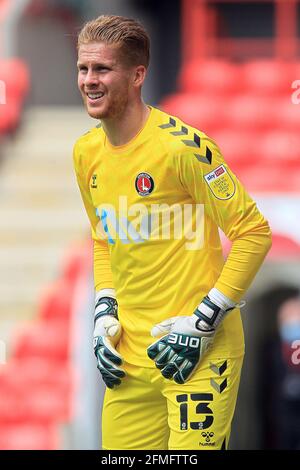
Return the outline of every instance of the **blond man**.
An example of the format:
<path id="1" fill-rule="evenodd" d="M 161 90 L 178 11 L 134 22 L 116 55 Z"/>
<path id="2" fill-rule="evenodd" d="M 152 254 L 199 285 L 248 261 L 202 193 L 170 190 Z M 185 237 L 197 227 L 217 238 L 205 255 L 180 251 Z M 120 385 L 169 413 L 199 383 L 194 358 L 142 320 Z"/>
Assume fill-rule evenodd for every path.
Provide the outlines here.
<path id="1" fill-rule="evenodd" d="M 80 190 L 91 225 L 94 248 L 95 312 L 94 348 L 99 370 L 107 386 L 103 408 L 102 421 L 103 449 L 227 449 L 237 395 L 244 352 L 243 332 L 238 303 L 247 290 L 271 245 L 271 236 L 268 224 L 227 164 L 215 142 L 199 130 L 143 102 L 141 93 L 149 64 L 150 40 L 143 26 L 135 20 L 117 16 L 101 16 L 83 26 L 78 38 L 78 85 L 88 114 L 101 122 L 76 142 L 74 149 L 74 163 Z M 218 230 L 219 226 L 233 243 L 228 259 L 224 262 Z"/>

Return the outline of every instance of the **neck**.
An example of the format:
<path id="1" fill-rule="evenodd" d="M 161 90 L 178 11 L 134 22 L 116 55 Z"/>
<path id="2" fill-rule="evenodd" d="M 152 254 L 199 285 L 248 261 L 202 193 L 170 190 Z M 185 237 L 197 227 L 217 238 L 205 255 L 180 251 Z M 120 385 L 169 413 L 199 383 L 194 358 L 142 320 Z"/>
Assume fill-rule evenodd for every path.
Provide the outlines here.
<path id="1" fill-rule="evenodd" d="M 127 108 L 123 115 L 117 118 L 109 119 L 105 119 L 101 120 L 102 127 L 110 143 L 115 146 L 119 146 L 127 144 L 131 140 L 135 137 L 144 126 L 150 113 L 150 109 L 149 109 L 142 100 L 134 105 Z"/>

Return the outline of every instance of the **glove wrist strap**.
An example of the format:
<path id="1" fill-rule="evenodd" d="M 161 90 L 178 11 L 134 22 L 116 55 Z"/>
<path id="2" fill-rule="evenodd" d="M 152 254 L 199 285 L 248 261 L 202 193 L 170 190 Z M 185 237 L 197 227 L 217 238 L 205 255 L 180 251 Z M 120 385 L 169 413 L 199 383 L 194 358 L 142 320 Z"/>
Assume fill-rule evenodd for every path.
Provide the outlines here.
<path id="1" fill-rule="evenodd" d="M 193 313 L 200 319 L 196 323 L 196 328 L 201 329 L 200 322 L 203 321 L 210 327 L 215 329 L 219 324 L 223 318 L 226 314 L 228 312 L 234 308 L 234 307 L 224 310 L 222 309 L 212 302 L 208 296 L 205 296 L 200 304 Z M 198 328 L 199 324 L 200 328 Z"/>
<path id="2" fill-rule="evenodd" d="M 97 300 L 96 306 L 95 304 L 95 309 L 94 324 L 100 318 L 104 316 L 111 315 L 118 319 L 118 313 L 117 315 L 118 308 L 118 304 L 116 300 L 116 299 L 109 297 L 102 297 Z"/>

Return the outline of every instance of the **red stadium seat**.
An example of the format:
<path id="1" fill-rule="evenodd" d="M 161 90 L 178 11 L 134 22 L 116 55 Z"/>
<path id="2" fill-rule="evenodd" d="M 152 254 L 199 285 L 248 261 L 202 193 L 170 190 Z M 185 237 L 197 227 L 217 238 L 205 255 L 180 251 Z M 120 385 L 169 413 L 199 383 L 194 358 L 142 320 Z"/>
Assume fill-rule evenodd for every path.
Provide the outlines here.
<path id="1" fill-rule="evenodd" d="M 24 62 L 20 59 L 16 58 L 5 60 L 0 60 L 0 80 L 4 81 L 6 85 L 6 89 L 7 97 L 14 97 L 18 101 L 22 102 L 25 96 L 29 90 L 29 73 L 28 68 Z"/>
<path id="2" fill-rule="evenodd" d="M 20 399 L 19 393 L 9 387 L 5 384 L 6 385 L 0 388 L 0 426 L 4 424 L 13 424 L 24 423 L 28 417 L 25 407 L 24 403 Z"/>
<path id="3" fill-rule="evenodd" d="M 12 131 L 16 129 L 19 123 L 21 114 L 21 107 L 20 102 L 9 97 L 8 98 L 8 102 L 4 105 L 0 105 L 0 135 Z"/>
<path id="4" fill-rule="evenodd" d="M 39 317 L 43 319 L 59 319 L 69 321 L 72 313 L 73 292 L 76 282 L 83 273 L 88 272 L 92 269 L 92 244 L 89 239 L 87 243 L 86 241 L 74 244 L 66 254 L 63 260 L 61 273 L 62 277 L 48 286 L 44 291 L 40 299 L 38 310 Z"/>
<path id="5" fill-rule="evenodd" d="M 20 396 L 26 408 L 28 419 L 38 422 L 56 422 L 65 423 L 69 421 L 72 415 L 73 409 L 73 404 L 70 396 L 63 393 L 63 391 L 56 388 L 50 388 L 47 386 L 40 386 L 36 388 L 35 387 L 29 388 Z"/>
<path id="6" fill-rule="evenodd" d="M 25 327 L 16 333 L 14 344 L 12 348 L 12 353 L 14 358 L 22 359 L 27 358 L 46 358 L 54 360 L 60 360 L 64 361 L 68 359 L 69 355 L 69 342 L 70 336 L 69 325 L 63 320 L 58 320 L 54 319 L 50 320 L 40 321 Z"/>
<path id="7" fill-rule="evenodd" d="M 64 423 L 69 421 L 73 412 L 73 405 L 70 397 L 63 394 L 61 390 L 38 386 L 37 388 L 29 387 L 18 390 L 17 394 L 11 390 L 4 396 L 0 391 L 0 424 L 20 424 L 28 422 L 48 424 L 51 423 Z"/>
<path id="8" fill-rule="evenodd" d="M 272 246 L 270 255 L 274 258 L 279 258 L 280 260 L 288 258 L 295 260 L 296 258 L 299 259 L 300 255 L 300 245 L 295 240 L 284 235 L 280 234 L 273 233 L 272 240 Z"/>
<path id="9" fill-rule="evenodd" d="M 0 389 L 8 392 L 12 390 L 16 392 L 29 387 L 37 387 L 41 386 L 59 390 L 67 396 L 71 393 L 75 379 L 73 370 L 69 361 L 54 360 L 50 360 L 46 358 L 29 358 L 12 359 L 0 373 Z"/>
<path id="10" fill-rule="evenodd" d="M 263 96 L 269 95 L 276 96 L 283 94 L 290 95 L 291 81 L 297 77 L 293 77 L 294 65 L 288 62 L 269 60 L 258 60 L 256 61 L 251 61 L 244 64 L 241 77 L 244 83 L 246 93 L 250 93 Z"/>
<path id="11" fill-rule="evenodd" d="M 0 450 L 55 450 L 60 448 L 60 444 L 61 438 L 60 438 L 57 426 L 53 424 L 38 424 L 29 422 L 21 425 L 0 425 Z"/>
<path id="12" fill-rule="evenodd" d="M 223 129 L 225 130 L 214 133 L 213 137 L 220 148 L 225 160 L 233 171 L 237 172 L 241 167 L 255 165 L 258 163 L 259 157 L 257 150 L 260 134 L 245 132 L 237 132 L 232 129 Z"/>
<path id="13" fill-rule="evenodd" d="M 239 173 L 239 178 L 248 191 L 253 192 L 272 192 L 276 193 L 281 192 L 290 193 L 295 192 L 299 193 L 300 181 L 300 171 L 292 170 L 288 167 L 284 167 L 279 165 L 273 165 L 269 163 L 260 163 L 259 165 L 249 168 L 241 169 Z"/>
<path id="14" fill-rule="evenodd" d="M 212 99 L 203 95 L 185 94 L 179 94 L 175 95 L 171 95 L 163 100 L 160 107 L 169 114 L 178 116 L 182 120 L 188 124 L 206 133 L 210 133 L 212 129 L 217 129 L 222 128 L 226 124 L 225 117 L 227 113 L 227 102 L 223 100 L 220 104 L 217 99 L 212 100 Z"/>
<path id="15" fill-rule="evenodd" d="M 201 93 L 213 95 L 225 95 L 237 93 L 241 87 L 241 81 L 240 77 L 239 66 L 236 65 L 227 61 L 219 60 L 209 60 L 207 61 L 197 61 L 188 63 L 183 65 L 179 78 L 179 89 L 184 92 L 193 93 Z"/>
<path id="16" fill-rule="evenodd" d="M 230 104 L 227 108 L 228 125 L 233 127 L 238 133 L 241 129 L 247 132 L 256 131 L 254 132 L 264 131 L 268 129 L 271 129 L 280 124 L 281 118 L 278 112 L 276 100 L 271 98 L 257 97 L 250 95 L 240 95 L 240 96 L 233 98 Z"/>
<path id="17" fill-rule="evenodd" d="M 73 244 L 67 252 L 63 260 L 62 267 L 62 277 L 66 280 L 72 283 L 76 282 L 76 281 L 83 270 L 92 268 L 93 249 L 93 245 L 92 240 L 82 242 L 78 242 Z"/>
<path id="18" fill-rule="evenodd" d="M 55 319 L 63 321 L 69 322 L 71 317 L 71 313 L 73 290 L 73 285 L 65 279 L 59 279 L 59 280 L 47 286 L 41 296 L 39 303 L 38 310 L 38 314 L 41 319 L 46 320 L 50 320 Z"/>
<path id="19" fill-rule="evenodd" d="M 287 166 L 291 169 L 293 167 L 300 169 L 300 137 L 299 133 L 276 130 L 274 130 L 262 136 L 259 143 L 258 150 L 260 156 L 260 160 L 267 162 L 273 165 L 281 166 Z"/>
<path id="20" fill-rule="evenodd" d="M 68 363 L 59 361 L 51 362 L 44 360 L 29 360 L 25 358 L 24 360 L 15 360 L 10 363 L 0 375 L 0 423 L 23 423 L 29 421 L 38 423 L 61 422 L 66 422 L 71 418 L 73 410 L 73 403 L 72 399 L 75 382 L 73 371 Z"/>
<path id="21" fill-rule="evenodd" d="M 283 100 L 278 100 L 277 107 L 277 111 L 276 109 L 277 114 L 280 118 L 280 121 L 277 127 L 285 130 L 297 132 L 299 133 L 300 125 L 300 104 L 294 104 L 290 96 L 289 99 Z"/>
<path id="22" fill-rule="evenodd" d="M 4 83 L 5 97 L 5 104 L 0 104 L 0 135 L 13 131 L 17 128 L 20 120 L 22 104 L 29 89 L 29 75 L 28 68 L 22 60 L 15 58 L 5 60 L 0 60 L 0 81 Z"/>

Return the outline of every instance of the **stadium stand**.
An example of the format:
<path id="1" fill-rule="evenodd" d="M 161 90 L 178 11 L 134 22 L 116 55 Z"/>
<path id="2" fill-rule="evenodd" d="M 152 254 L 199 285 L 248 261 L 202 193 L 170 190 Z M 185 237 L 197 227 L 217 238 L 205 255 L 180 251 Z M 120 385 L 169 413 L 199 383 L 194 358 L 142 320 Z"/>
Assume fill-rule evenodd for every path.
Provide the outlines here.
<path id="1" fill-rule="evenodd" d="M 289 96 L 291 83 L 285 79 L 285 94 L 280 95 L 277 88 L 273 95 L 270 91 L 267 95 L 262 97 L 253 85 L 251 90 L 244 85 L 245 93 L 236 94 L 234 89 L 229 93 L 227 88 L 223 96 L 220 88 L 217 95 L 205 94 L 205 87 L 192 94 L 190 88 L 185 92 L 181 89 L 178 93 L 165 97 L 160 106 L 169 113 L 178 116 L 184 121 L 202 130 L 216 140 L 231 167 L 250 191 L 299 191 L 300 170 L 299 113 L 297 106 L 293 105 Z M 240 76 L 243 76 L 243 70 L 249 66 L 245 63 L 240 69 Z M 281 80 L 274 80 L 278 85 Z"/>
<path id="2" fill-rule="evenodd" d="M 9 338 L 7 364 L 0 366 L 0 449 L 54 449 L 69 448 L 69 426 L 74 417 L 74 402 L 78 388 L 78 372 L 75 368 L 73 353 L 75 346 L 70 341 L 74 336 L 74 296 L 78 299 L 77 284 L 82 276 L 87 280 L 86 263 L 89 258 L 90 244 L 69 241 L 84 238 L 87 223 L 82 210 L 72 168 L 72 143 L 89 125 L 83 112 L 72 109 L 64 112 L 60 109 L 48 110 L 39 109 L 32 113 L 25 111 L 23 124 L 17 134 L 18 139 L 7 139 L 4 148 L 4 155 L 0 175 L 1 197 L 0 263 L 1 282 L 0 311 L 6 313 L 0 317 L 1 339 Z M 22 431 L 28 433 L 22 439 Z"/>
<path id="3" fill-rule="evenodd" d="M 290 91 L 290 85 L 294 79 L 297 67 L 297 63 L 273 59 L 265 60 L 253 60 L 246 62 L 242 68 L 242 80 L 246 91 L 257 96 L 269 96 L 274 97 L 282 95 L 286 97 Z"/>
<path id="4" fill-rule="evenodd" d="M 62 162 L 71 155 L 71 144 L 86 128 L 86 122 L 72 110 L 65 112 L 56 108 L 52 111 L 40 109 L 24 115 L 24 126 L 17 142 L 11 144 L 7 149 L 7 162 L 0 176 L 1 202 L 0 239 L 3 245 L 0 270 L 3 280 L 13 272 L 14 286 L 6 291 L 5 281 L 1 289 L 0 308 L 7 318 L 32 318 L 32 321 L 13 329 L 10 355 L 5 368 L 0 367 L 0 449 L 59 449 L 65 446 L 63 429 L 74 419 L 75 410 L 74 403 L 80 380 L 73 361 L 74 303 L 78 302 L 80 280 L 86 283 L 91 269 L 89 243 L 70 247 L 58 273 L 57 260 L 66 249 L 66 244 L 74 234 L 84 236 L 86 224 L 81 203 L 74 195 L 75 181 L 70 182 L 68 172 Z M 291 81 L 299 77 L 300 65 L 294 58 L 235 61 L 232 57 L 204 57 L 199 54 L 184 58 L 178 81 L 178 92 L 165 97 L 159 104 L 168 112 L 201 129 L 217 141 L 228 163 L 251 193 L 275 194 L 299 194 L 300 182 L 299 108 L 291 103 Z M 27 65 L 20 59 L 15 57 L 10 59 L 0 59 L 0 80 L 6 83 L 7 106 L 0 106 L 0 137 L 14 131 L 19 125 L 25 100 L 30 88 L 30 75 Z M 292 238 L 276 232 L 271 255 L 275 258 L 300 256 L 300 245 Z M 190 49 L 190 43 L 197 46 L 197 38 L 191 38 L 194 32 L 191 27 L 183 51 Z M 0 20 L 9 1 L 0 0 Z M 224 241 L 225 251 L 229 249 L 228 242 Z M 18 233 L 22 226 L 22 238 Z M 197 51 L 204 50 L 200 44 Z"/>
<path id="5" fill-rule="evenodd" d="M 19 124 L 21 119 L 21 115 L 24 103 L 29 90 L 29 85 L 30 81 L 28 68 L 22 60 L 18 58 L 6 59 L 0 59 L 0 81 L 4 83 L 5 97 L 5 105 L 0 106 L 0 136 L 10 132 L 15 131 Z"/>
<path id="6" fill-rule="evenodd" d="M 56 110 L 52 113 L 42 111 L 27 115 L 15 141 L 6 139 L 2 149 L 4 158 L 0 173 L 1 197 L 1 292 L 0 311 L 5 313 L 1 321 L 1 340 L 5 338 L 6 329 L 10 330 L 11 341 L 8 362 L 0 367 L 0 449 L 57 449 L 67 445 L 60 430 L 70 422 L 74 412 L 73 405 L 77 382 L 70 343 L 73 315 L 72 297 L 76 290 L 76 283 L 83 274 L 86 255 L 85 248 L 72 246 L 69 258 L 64 261 L 61 277 L 39 296 L 43 285 L 57 274 L 57 261 L 66 248 L 66 241 L 73 237 L 76 219 L 76 236 L 81 237 L 85 226 L 80 209 L 72 211 L 76 203 L 77 191 L 74 180 L 70 189 L 72 142 L 84 129 L 85 118 L 80 117 L 76 130 L 77 113 L 71 109 L 68 117 L 63 113 L 60 123 L 57 118 L 61 110 Z M 3 25 L 8 24 L 7 17 L 19 1 L 0 0 L 0 80 L 6 96 L 1 98 L 0 115 L 0 137 L 9 135 L 19 128 L 26 98 L 30 90 L 30 79 L 29 68 L 22 59 L 3 51 Z M 56 150 L 53 146 L 50 128 L 56 137 L 61 134 Z M 64 122 L 71 122 L 73 133 L 63 140 L 69 127 Z M 34 317 L 34 321 L 21 326 L 22 319 Z M 46 173 L 56 184 L 46 183 Z M 62 209 L 61 218 L 55 211 L 58 205 Z M 10 329 L 18 317 L 18 328 Z M 78 230 L 78 225 L 82 219 L 82 228 Z M 41 256 L 36 256 L 37 246 Z M 41 303 L 36 306 L 38 297 Z M 67 155 L 68 164 L 64 164 Z M 49 241 L 52 247 L 49 252 Z"/>
<path id="7" fill-rule="evenodd" d="M 214 2 L 182 0 L 183 62 L 178 82 L 178 92 L 165 97 L 160 104 L 170 113 L 178 115 L 188 123 L 192 100 L 198 104 L 201 100 L 201 95 L 205 97 L 205 113 L 197 105 L 192 114 L 193 122 L 217 142 L 230 166 L 253 197 L 270 223 L 273 233 L 272 248 L 260 273 L 247 294 L 247 305 L 242 313 L 246 339 L 246 355 L 237 412 L 245 417 L 243 431 L 243 420 L 237 419 L 233 427 L 232 448 L 264 449 L 271 445 L 264 436 L 266 429 L 261 413 L 269 399 L 260 379 L 265 376 L 266 370 L 261 361 L 262 345 L 277 330 L 275 301 L 271 307 L 267 301 L 260 307 L 259 292 L 265 293 L 269 289 L 276 293 L 279 285 L 292 286 L 299 291 L 300 230 L 298 222 L 300 218 L 300 157 L 299 126 L 300 120 L 299 1 L 265 1 L 255 2 L 227 0 Z M 289 384 L 280 377 L 279 388 L 294 390 L 295 382 Z M 228 255 L 231 245 L 230 241 L 221 233 L 224 252 Z M 278 411 L 274 405 L 272 412 L 272 424 L 276 423 Z M 269 432 L 274 439 L 275 429 L 271 424 Z M 264 18 L 261 28 L 259 17 L 261 11 Z M 249 24 L 255 25 L 255 31 L 249 32 Z M 288 409 L 295 409 L 290 401 Z M 241 18 L 234 15 L 236 11 L 241 14 Z M 297 85 L 299 91 L 292 96 Z M 246 13 L 253 14 L 252 19 Z M 281 433 L 288 433 L 287 428 Z M 227 14 L 226 21 L 222 15 Z"/>
<path id="8" fill-rule="evenodd" d="M 228 47 L 225 55 L 222 46 L 226 41 L 224 37 L 218 37 L 215 16 L 217 7 L 211 8 L 207 1 L 199 2 L 190 2 L 183 0 L 183 47 L 184 55 L 181 70 L 178 76 L 178 91 L 163 98 L 160 104 L 162 109 L 203 131 L 218 143 L 227 162 L 251 194 L 263 194 L 267 198 L 281 194 L 300 195 L 300 175 L 299 106 L 292 103 L 292 83 L 299 77 L 300 65 L 295 46 L 295 9 L 296 2 L 276 3 L 274 11 L 275 34 L 271 40 L 231 37 L 227 42 Z M 300 255 L 300 245 L 291 231 L 290 238 L 279 230 L 274 236 L 274 245 L 269 256 L 276 256 L 280 253 L 289 257 L 292 251 L 296 257 Z M 250 51 L 261 47 L 269 51 L 262 58 L 251 57 Z M 234 58 L 235 51 L 243 51 L 245 57 Z M 288 205 L 285 212 L 290 213 L 291 209 Z M 288 17 L 290 23 L 284 20 Z"/>
<path id="9" fill-rule="evenodd" d="M 42 297 L 35 322 L 30 323 L 16 331 L 9 362 L 5 368 L 0 370 L 0 450 L 19 449 L 52 450 L 63 447 L 62 426 L 70 422 L 74 415 L 74 401 L 78 380 L 72 357 L 71 331 L 72 317 L 72 299 L 76 292 L 76 286 L 82 275 L 85 280 L 90 269 L 90 242 L 72 247 L 64 261 L 58 281 L 47 289 Z M 22 432 L 26 432 L 26 436 L 22 436 Z"/>
<path id="10" fill-rule="evenodd" d="M 299 67 L 298 63 L 273 60 L 252 61 L 234 65 L 217 60 L 195 63 L 186 66 L 179 80 L 179 91 L 164 98 L 160 106 L 169 113 L 179 116 L 183 120 L 202 130 L 217 141 L 221 148 L 227 161 L 250 190 L 267 192 L 272 190 L 291 191 L 298 191 L 300 175 L 299 110 L 291 101 L 291 84 Z M 223 73 L 226 78 L 223 82 Z"/>
<path id="11" fill-rule="evenodd" d="M 31 423 L 27 424 L 9 425 L 2 426 L 0 423 L 0 449 L 5 450 L 54 450 L 59 448 L 60 436 L 55 425 L 51 424 L 36 424 Z"/>
<path id="12" fill-rule="evenodd" d="M 189 62 L 183 66 L 178 79 L 178 89 L 187 93 L 197 93 L 202 92 L 205 97 L 211 95 L 216 96 L 220 95 L 223 97 L 234 93 L 238 93 L 241 87 L 240 70 L 236 64 L 227 60 L 213 59 L 209 59 L 205 61 L 196 60 Z"/>

